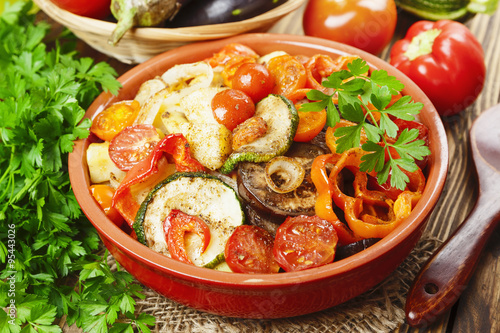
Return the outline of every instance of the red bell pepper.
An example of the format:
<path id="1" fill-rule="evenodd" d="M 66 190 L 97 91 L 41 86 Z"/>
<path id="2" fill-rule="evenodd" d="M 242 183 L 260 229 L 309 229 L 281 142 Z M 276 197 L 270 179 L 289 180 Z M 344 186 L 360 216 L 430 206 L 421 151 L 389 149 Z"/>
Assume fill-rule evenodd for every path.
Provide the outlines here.
<path id="1" fill-rule="evenodd" d="M 405 38 L 398 41 L 393 45 L 390 55 L 390 63 L 411 78 L 427 95 L 442 116 L 450 116 L 458 113 L 473 103 L 481 92 L 485 81 L 486 69 L 484 61 L 484 53 L 481 45 L 468 28 L 463 24 L 455 21 L 441 20 L 436 22 L 426 21 L 419 21 L 413 24 L 408 30 Z"/>
<path id="2" fill-rule="evenodd" d="M 188 171 L 205 171 L 206 169 L 196 160 L 191 157 L 189 145 L 184 136 L 179 133 L 167 135 L 158 142 L 152 152 L 146 158 L 135 165 L 130 169 L 116 190 L 112 200 L 112 206 L 116 208 L 125 219 L 132 227 L 135 217 L 140 205 L 133 197 L 130 191 L 130 187 L 135 184 L 142 182 L 158 172 L 158 165 L 165 152 L 173 158 L 177 171 L 183 172 Z"/>

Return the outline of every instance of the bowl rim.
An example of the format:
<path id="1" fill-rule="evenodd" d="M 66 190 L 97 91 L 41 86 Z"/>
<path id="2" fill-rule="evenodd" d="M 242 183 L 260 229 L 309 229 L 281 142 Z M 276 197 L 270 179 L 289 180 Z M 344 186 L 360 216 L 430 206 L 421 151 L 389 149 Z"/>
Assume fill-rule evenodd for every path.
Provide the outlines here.
<path id="1" fill-rule="evenodd" d="M 441 148 L 438 154 L 431 155 L 432 167 L 429 172 L 425 189 L 421 198 L 412 212 L 396 229 L 372 246 L 348 258 L 323 266 L 302 271 L 273 274 L 251 274 L 229 273 L 198 267 L 180 262 L 160 254 L 133 239 L 109 220 L 84 186 L 75 186 L 88 178 L 88 172 L 82 165 L 87 139 L 75 141 L 75 150 L 69 154 L 69 168 L 70 178 L 75 195 L 83 211 L 100 234 L 111 241 L 121 251 L 127 255 L 161 273 L 198 283 L 237 288 L 248 286 L 264 288 L 309 283 L 340 276 L 386 255 L 399 244 L 401 239 L 406 239 L 425 223 L 436 204 L 443 189 L 448 169 L 448 149 L 446 135 L 442 121 L 434 107 L 422 90 L 404 74 L 381 59 L 371 54 L 347 45 L 310 36 L 264 33 L 249 33 L 218 40 L 195 43 L 164 52 L 133 68 L 118 78 L 124 85 L 141 71 L 159 66 L 178 52 L 185 52 L 202 47 L 212 47 L 233 42 L 247 43 L 258 40 L 275 45 L 287 45 L 303 47 L 314 47 L 320 50 L 354 54 L 359 54 L 371 67 L 380 68 L 373 63 L 378 63 L 386 70 L 404 83 L 405 89 L 414 91 L 412 97 L 424 104 L 425 113 L 423 114 L 433 129 L 431 135 Z M 95 114 L 100 111 L 99 106 L 102 101 L 110 98 L 110 93 L 102 93 L 87 110 L 87 116 L 92 110 Z M 429 183 L 435 184 L 430 188 Z"/>

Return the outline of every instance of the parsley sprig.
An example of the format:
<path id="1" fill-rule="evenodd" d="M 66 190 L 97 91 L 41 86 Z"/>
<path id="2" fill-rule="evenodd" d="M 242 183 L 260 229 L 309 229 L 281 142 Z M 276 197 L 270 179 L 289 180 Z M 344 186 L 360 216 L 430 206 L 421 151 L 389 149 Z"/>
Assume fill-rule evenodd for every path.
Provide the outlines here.
<path id="1" fill-rule="evenodd" d="M 360 170 L 366 172 L 376 171 L 379 184 L 385 183 L 390 176 L 390 185 L 399 189 L 404 189 L 409 181 L 408 177 L 401 169 L 413 172 L 418 168 L 415 162 L 430 154 L 430 150 L 425 144 L 424 140 L 416 140 L 419 133 L 417 129 L 404 129 L 398 134 L 399 129 L 390 116 L 406 120 L 413 120 L 423 107 L 423 103 L 412 101 L 411 96 L 403 96 L 390 106 L 392 96 L 397 94 L 403 90 L 404 86 L 397 78 L 388 75 L 386 70 L 375 70 L 368 75 L 370 68 L 362 58 L 357 58 L 347 65 L 347 70 L 341 70 L 333 73 L 321 83 L 333 93 L 328 94 L 318 90 L 311 90 L 307 95 L 308 99 L 316 102 L 302 104 L 301 111 L 309 112 L 320 111 L 326 108 L 327 112 L 327 125 L 333 127 L 340 121 L 340 117 L 356 123 L 354 126 L 340 127 L 333 133 L 337 137 L 336 144 L 336 152 L 341 153 L 351 148 L 360 147 L 362 129 L 366 134 L 367 141 L 361 145 L 362 149 L 368 153 L 361 158 Z M 335 95 L 338 101 L 338 109 L 332 100 Z M 398 153 L 400 157 L 392 155 L 390 147 Z M 380 117 L 378 121 L 375 112 L 379 113 Z M 396 141 L 387 138 L 395 139 L 397 137 Z M 386 156 L 390 157 L 385 161 Z"/>
<path id="2" fill-rule="evenodd" d="M 0 18 L 0 297 L 0 332 L 61 332 L 58 321 L 63 318 L 88 332 L 102 332 L 111 331 L 130 332 L 135 328 L 146 333 L 155 320 L 146 315 L 134 315 L 135 297 L 141 297 L 141 288 L 126 271 L 111 272 L 105 256 L 100 256 L 101 243 L 95 230 L 82 213 L 71 189 L 67 166 L 68 153 L 73 150 L 73 141 L 88 136 L 90 120 L 82 120 L 86 109 L 102 90 L 116 94 L 120 87 L 115 70 L 106 63 L 95 63 L 91 58 L 78 58 L 75 39 L 67 29 L 49 45 L 46 41 L 50 32 L 50 26 L 44 22 L 35 23 L 35 15 L 31 12 L 32 2 L 19 1 L 11 5 L 5 2 L 5 9 Z"/>

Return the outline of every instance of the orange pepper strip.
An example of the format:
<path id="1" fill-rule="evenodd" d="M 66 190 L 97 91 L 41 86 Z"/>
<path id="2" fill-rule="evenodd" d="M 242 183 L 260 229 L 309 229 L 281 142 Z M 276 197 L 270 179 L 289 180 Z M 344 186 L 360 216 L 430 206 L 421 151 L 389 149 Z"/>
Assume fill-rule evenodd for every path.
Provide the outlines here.
<path id="1" fill-rule="evenodd" d="M 157 143 L 150 155 L 132 167 L 129 171 L 116 190 L 112 200 L 112 206 L 116 208 L 124 218 L 131 226 L 134 222 L 136 214 L 140 206 L 131 193 L 130 188 L 133 185 L 144 181 L 158 172 L 158 163 L 164 153 L 168 153 L 173 157 L 177 171 L 205 171 L 206 169 L 197 161 L 191 157 L 189 145 L 183 134 L 178 133 L 167 135 Z"/>
<path id="2" fill-rule="evenodd" d="M 394 203 L 390 200 L 384 201 L 390 208 L 388 221 L 383 220 L 376 216 L 366 214 L 362 215 L 364 203 L 363 199 L 359 197 L 351 197 L 343 193 L 340 189 L 337 183 L 337 177 L 344 167 L 350 168 L 357 167 L 363 154 L 360 148 L 353 148 L 343 153 L 338 161 L 333 168 L 329 178 L 332 185 L 332 197 L 335 204 L 344 210 L 345 218 L 351 230 L 356 234 L 364 238 L 383 238 L 398 226 L 409 215 L 421 196 L 425 185 L 425 178 L 420 169 L 412 173 L 406 172 L 410 178 L 410 182 L 408 187 L 413 190 L 403 191 L 398 197 Z M 372 197 L 373 201 L 380 200 L 380 197 Z M 366 204 L 372 204 L 367 202 Z"/>
<path id="3" fill-rule="evenodd" d="M 340 245 L 346 245 L 361 240 L 362 238 L 353 233 L 344 223 L 340 221 L 333 210 L 332 199 L 332 191 L 328 176 L 326 169 L 326 165 L 330 163 L 335 163 L 335 161 L 338 157 L 338 155 L 328 154 L 318 156 L 314 160 L 311 169 L 311 178 L 317 190 L 318 194 L 315 205 L 315 212 L 317 216 L 328 221 L 333 224 L 338 236 Z"/>

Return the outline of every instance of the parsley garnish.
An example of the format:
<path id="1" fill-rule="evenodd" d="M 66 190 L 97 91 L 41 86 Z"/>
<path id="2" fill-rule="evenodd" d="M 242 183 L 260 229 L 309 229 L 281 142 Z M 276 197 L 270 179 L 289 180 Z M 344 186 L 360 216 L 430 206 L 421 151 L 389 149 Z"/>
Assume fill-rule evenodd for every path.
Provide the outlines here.
<path id="1" fill-rule="evenodd" d="M 362 144 L 362 149 L 368 153 L 363 156 L 360 170 L 366 172 L 376 171 L 379 184 L 385 183 L 391 174 L 390 185 L 399 189 L 404 189 L 409 181 L 408 177 L 400 168 L 413 172 L 418 168 L 415 162 L 430 154 L 430 150 L 425 144 L 424 140 L 415 140 L 419 133 L 417 129 L 404 129 L 394 143 L 389 142 L 386 137 L 396 139 L 399 128 L 389 116 L 407 120 L 413 120 L 423 107 L 422 103 L 412 101 L 410 96 L 403 96 L 393 104 L 389 106 L 392 96 L 403 90 L 404 85 L 394 77 L 389 75 L 385 70 L 374 70 L 368 77 L 369 67 L 366 62 L 359 57 L 347 65 L 348 69 L 332 73 L 321 85 L 332 90 L 332 94 L 327 94 L 317 90 L 311 90 L 307 95 L 308 99 L 316 102 L 302 104 L 301 111 L 320 111 L 326 108 L 327 112 L 327 125 L 333 127 L 340 121 L 340 117 L 356 123 L 356 125 L 338 128 L 335 132 L 337 148 L 337 153 L 341 153 L 351 148 L 360 146 L 362 129 L 366 132 L 367 142 Z M 391 146 L 400 156 L 395 158 L 390 150 Z M 334 95 L 338 100 L 338 110 L 332 99 Z M 374 112 L 380 113 L 380 120 L 376 121 Z M 369 109 L 368 103 L 372 104 L 375 108 Z M 385 144 L 382 146 L 376 143 L 381 141 Z M 385 161 L 386 155 L 390 158 Z"/>
<path id="2" fill-rule="evenodd" d="M 46 22 L 35 23 L 31 2 L 18 1 L 12 5 L 5 3 L 5 9 L 0 19 L 0 280 L 0 332 L 61 332 L 57 322 L 64 316 L 69 324 L 75 323 L 87 332 L 104 332 L 109 330 L 131 332 L 135 327 L 146 333 L 155 320 L 146 315 L 134 316 L 135 304 L 133 297 L 142 297 L 139 286 L 126 271 L 111 272 L 106 260 L 107 254 L 99 257 L 100 242 L 97 233 L 82 213 L 71 189 L 67 168 L 68 153 L 73 150 L 73 140 L 88 137 L 90 120 L 83 120 L 86 109 L 102 90 L 116 94 L 120 87 L 115 70 L 106 63 L 95 63 L 91 58 L 78 58 L 73 37 L 67 29 L 63 31 L 64 42 L 58 36 L 49 47 L 44 40 L 49 37 L 50 27 Z"/>

